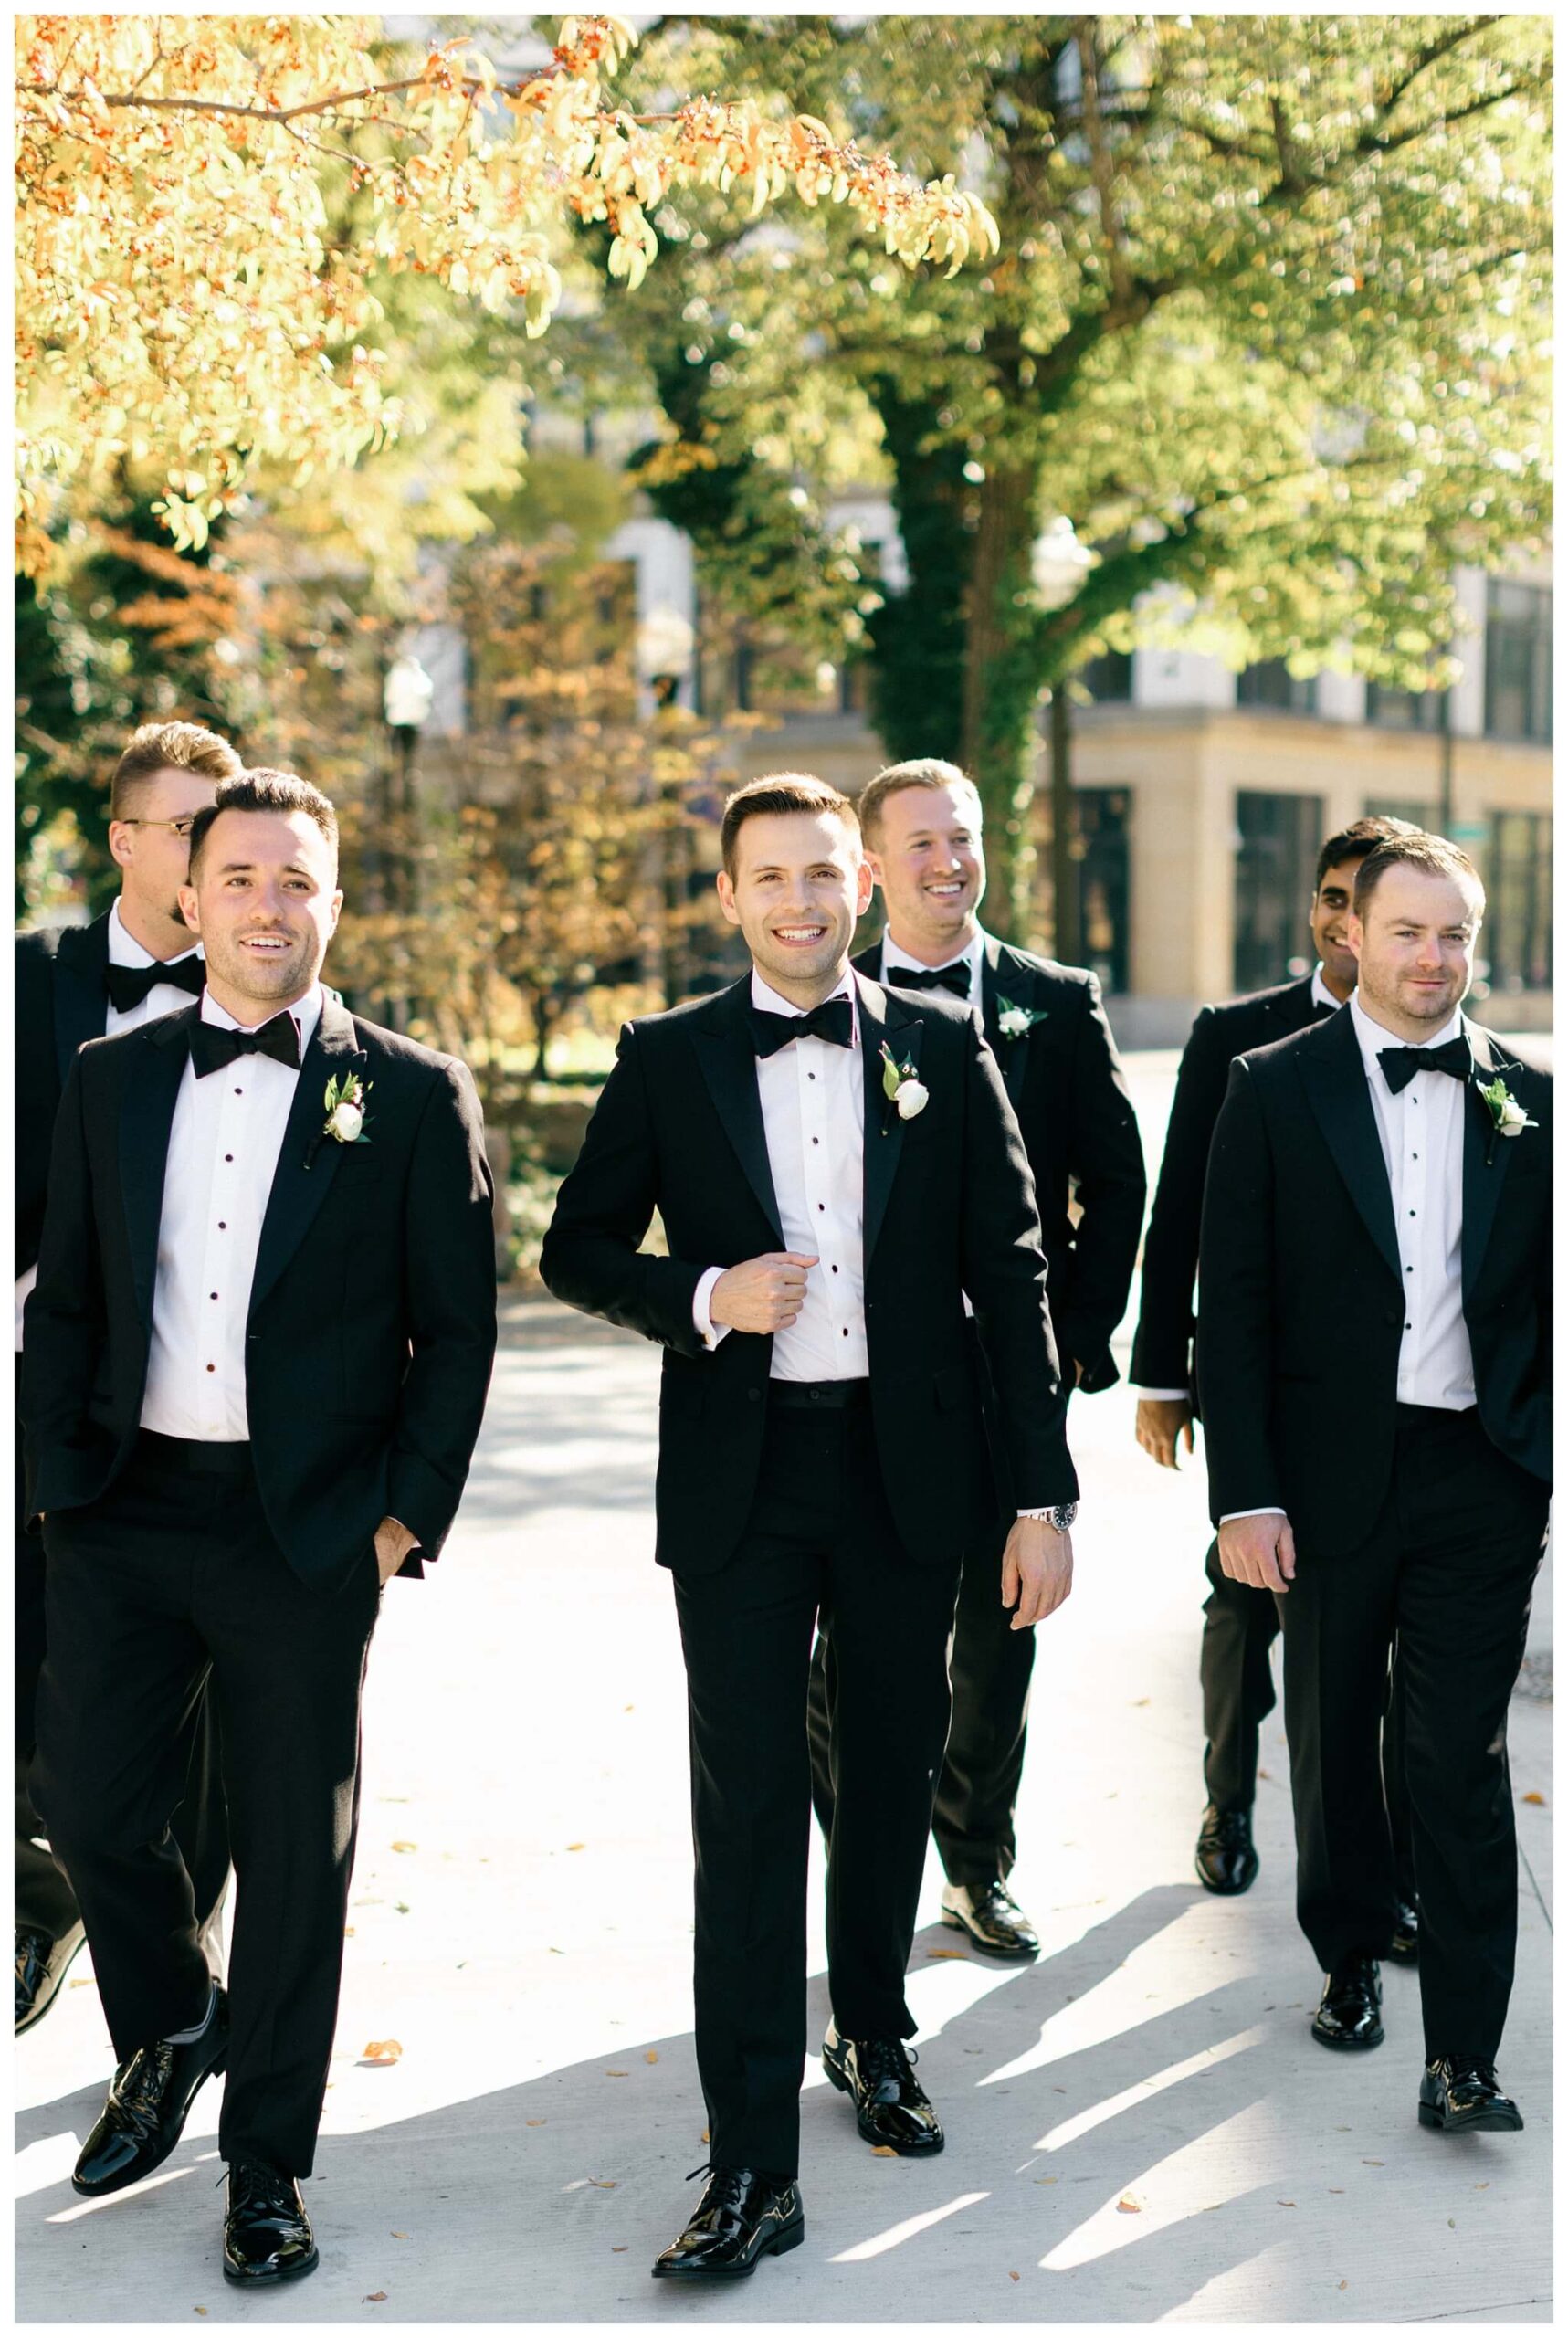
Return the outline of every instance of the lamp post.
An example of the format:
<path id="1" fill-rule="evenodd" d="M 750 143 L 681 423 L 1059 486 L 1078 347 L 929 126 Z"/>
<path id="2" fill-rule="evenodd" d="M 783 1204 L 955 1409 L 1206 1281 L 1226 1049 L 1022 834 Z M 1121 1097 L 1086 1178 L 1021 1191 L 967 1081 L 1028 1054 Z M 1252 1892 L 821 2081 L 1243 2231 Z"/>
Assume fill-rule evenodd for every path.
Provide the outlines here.
<path id="1" fill-rule="evenodd" d="M 384 864 L 388 878 L 386 907 L 397 917 L 408 916 L 413 911 L 413 827 L 415 817 L 415 754 L 419 733 L 430 712 L 435 685 L 416 658 L 405 650 L 389 667 L 384 683 L 383 706 L 393 750 L 387 786 Z M 411 1002 L 405 995 L 388 998 L 389 1020 L 401 1032 L 408 1027 Z"/>

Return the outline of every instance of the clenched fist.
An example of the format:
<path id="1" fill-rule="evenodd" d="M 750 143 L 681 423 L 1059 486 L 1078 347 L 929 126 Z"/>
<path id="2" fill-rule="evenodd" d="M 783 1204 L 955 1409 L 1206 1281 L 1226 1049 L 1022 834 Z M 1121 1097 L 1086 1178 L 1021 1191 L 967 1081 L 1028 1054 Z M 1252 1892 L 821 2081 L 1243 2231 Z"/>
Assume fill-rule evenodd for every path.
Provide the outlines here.
<path id="1" fill-rule="evenodd" d="M 784 1252 L 764 1254 L 725 1270 L 714 1284 L 709 1301 L 710 1319 L 715 1327 L 726 1326 L 747 1332 L 771 1334 L 795 1322 L 804 1302 L 807 1270 L 818 1263 L 817 1257 Z"/>

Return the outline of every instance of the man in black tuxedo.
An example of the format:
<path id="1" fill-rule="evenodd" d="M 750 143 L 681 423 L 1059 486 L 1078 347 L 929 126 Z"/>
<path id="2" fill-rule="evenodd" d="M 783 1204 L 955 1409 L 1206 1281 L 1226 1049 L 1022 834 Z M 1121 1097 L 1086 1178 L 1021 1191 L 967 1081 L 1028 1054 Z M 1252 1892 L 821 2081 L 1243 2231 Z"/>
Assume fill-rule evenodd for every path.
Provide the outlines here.
<path id="1" fill-rule="evenodd" d="M 752 973 L 717 996 L 629 1025 L 542 1248 L 542 1274 L 557 1296 L 662 1344 L 657 1556 L 672 1570 L 689 1683 L 696 1874 L 695 2032 L 710 2133 L 710 2179 L 694 2218 L 653 2268 L 658 2277 L 735 2278 L 805 2236 L 796 2175 L 805 2018 L 805 1918 L 811 1795 L 802 1717 L 817 1615 L 831 1617 L 837 1672 L 827 1922 L 832 2015 L 823 2060 L 869 2143 L 908 2154 L 940 2150 L 942 2130 L 910 2067 L 904 1979 L 950 1704 L 945 1657 L 962 1554 L 994 1501 L 963 1293 L 973 1300 L 998 1381 L 998 1419 L 1021 1509 L 993 1587 L 1023 1633 L 1068 1595 L 1075 1495 L 1031 1179 L 997 1069 L 974 1019 L 955 1002 L 898 996 L 850 970 L 848 946 L 871 890 L 852 806 L 821 781 L 791 773 L 752 783 L 725 807 L 720 903 L 752 951 Z M 663 1216 L 668 1256 L 639 1249 L 656 1207 Z"/>
<path id="2" fill-rule="evenodd" d="M 1137 1441 L 1161 1466 L 1176 1469 L 1183 1442 L 1193 1452 L 1194 1286 L 1197 1272 L 1204 1183 L 1213 1130 L 1223 1104 L 1231 1061 L 1339 1010 L 1356 985 L 1356 963 L 1347 942 L 1355 877 L 1363 859 L 1387 837 L 1418 834 L 1412 823 L 1372 815 L 1329 837 L 1321 848 L 1308 921 L 1319 963 L 1310 975 L 1199 1012 L 1180 1064 L 1143 1256 L 1140 1313 L 1131 1371 L 1140 1392 L 1136 1418 Z M 1270 1653 L 1279 1623 L 1273 1597 L 1224 1574 L 1216 1541 L 1210 1543 L 1199 1665 L 1205 1738 L 1204 1775 L 1207 1796 L 1195 1848 L 1195 1869 L 1206 1890 L 1224 1896 L 1247 1891 L 1259 1870 L 1251 1826 L 1261 1725 L 1275 1705 Z M 1396 1870 L 1395 1916 L 1387 1954 L 1399 1962 L 1415 1963 L 1418 1951 L 1418 1923 L 1401 1745 L 1401 1708 L 1396 1664 L 1391 1670 L 1384 1738 L 1384 1775 Z"/>
<path id="3" fill-rule="evenodd" d="M 179 911 L 178 891 L 185 878 L 190 827 L 223 781 L 238 775 L 241 759 L 226 741 L 193 723 L 144 724 L 128 742 L 110 779 L 108 845 L 121 873 L 121 891 L 109 911 L 85 927 L 37 927 L 15 937 L 15 1239 L 16 1382 L 19 1395 L 24 1305 L 36 1277 L 54 1123 L 66 1076 L 80 1044 L 163 1016 L 200 994 L 205 974 L 201 951 Z M 44 1842 L 28 1781 L 35 1749 L 37 1684 L 44 1657 L 45 1567 L 40 1539 L 27 1532 L 19 1419 L 16 1447 L 15 1829 L 16 2032 L 39 2022 L 52 2004 L 86 1935 L 69 1881 Z M 204 1945 L 216 1977 L 221 1970 L 221 1918 L 229 1869 L 227 1833 L 214 1720 L 204 1699 L 193 1746 L 189 1790 L 171 1822 L 192 1877 Z"/>
<path id="4" fill-rule="evenodd" d="M 984 934 L 977 920 L 985 883 L 980 796 L 958 767 L 933 758 L 895 764 L 876 775 L 857 801 L 869 865 L 882 893 L 888 925 L 879 940 L 853 962 L 862 974 L 900 989 L 957 996 L 978 1009 L 1022 1132 L 1041 1216 L 1052 1319 L 1068 1386 L 1094 1394 L 1119 1379 L 1109 1343 L 1124 1311 L 1136 1259 L 1146 1187 L 1137 1122 L 1092 972 L 1060 965 Z M 1003 1474 L 994 1520 L 965 1557 L 950 1657 L 953 1714 L 936 1796 L 932 1830 L 947 1877 L 942 1919 L 994 1955 L 1026 1959 L 1037 1954 L 1039 1937 L 1006 1886 L 1016 1855 L 1015 1812 L 1024 1762 L 1034 1635 L 1015 1632 L 994 1593 L 999 1559 L 1014 1514 Z M 821 1633 L 814 1655 L 808 1708 L 815 1806 L 826 1838 L 834 1826 L 829 1711 L 831 1638 Z"/>
<path id="5" fill-rule="evenodd" d="M 199 2084 L 227 2070 L 218 2143 L 228 2174 L 223 2268 L 238 2283 L 275 2282 L 311 2271 L 318 2256 L 296 2179 L 310 2170 L 332 2039 L 357 1813 L 360 1687 L 384 1582 L 437 1555 L 459 1500 L 484 1404 L 496 1333 L 490 1195 L 478 1098 L 465 1067 L 351 1016 L 318 978 L 338 913 L 335 816 L 325 796 L 291 774 L 254 771 L 226 785 L 195 823 L 182 908 L 205 945 L 207 985 L 198 1005 L 81 1050 L 59 1111 L 37 1286 L 27 1304 L 23 1403 L 31 1512 L 46 1520 L 48 1643 L 39 1698 L 36 1798 L 81 1907 L 119 2069 L 72 2180 L 91 2199 L 143 2178 L 173 2151 Z M 215 1988 L 197 1943 L 191 1880 L 167 1824 L 184 1785 L 193 1714 L 209 1680 L 217 1705 L 237 1890 L 228 1992 Z"/>
<path id="6" fill-rule="evenodd" d="M 1423 2123 L 1448 2130 L 1516 2128 L 1522 2123 L 1495 2069 L 1514 1968 L 1518 1866 L 1506 1748 L 1507 1718 L 1547 1524 L 1551 1471 L 1551 1083 L 1463 1016 L 1485 896 L 1472 865 L 1447 840 L 1418 834 L 1381 844 L 1359 870 L 1350 942 L 1359 965 L 1357 992 L 1334 1017 L 1235 1062 L 1209 1159 L 1201 1243 L 1198 1367 L 1214 1513 L 1225 1571 L 1279 1600 L 1297 1837 L 1299 1917 L 1328 1978 L 1312 2030 L 1325 2046 L 1363 2050 L 1383 2040 L 1378 1958 L 1391 1927 L 1394 1873 L 1378 1786 L 1378 1712 L 1395 1634 L 1405 1703 L 1405 1763 L 1422 1912 L 1420 1975 L 1426 2053 L 1417 2107 Z"/>

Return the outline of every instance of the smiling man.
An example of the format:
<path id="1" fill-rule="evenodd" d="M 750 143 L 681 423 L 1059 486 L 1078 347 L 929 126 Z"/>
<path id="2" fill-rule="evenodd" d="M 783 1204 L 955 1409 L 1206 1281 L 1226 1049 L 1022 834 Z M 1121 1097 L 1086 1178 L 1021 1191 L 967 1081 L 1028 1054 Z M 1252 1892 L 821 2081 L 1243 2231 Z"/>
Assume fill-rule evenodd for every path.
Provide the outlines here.
<path id="1" fill-rule="evenodd" d="M 735 2279 L 805 2238 L 797 2168 L 805 2025 L 805 1903 L 810 1803 L 803 1711 L 817 1618 L 829 1621 L 838 1666 L 833 1756 L 837 1812 L 827 1884 L 830 2022 L 823 2063 L 870 2144 L 910 2155 L 941 2150 L 943 2132 L 912 2069 L 905 1976 L 950 1704 L 945 1655 L 963 1553 L 994 1506 L 963 1293 L 969 1292 L 998 1373 L 999 1425 L 1019 1506 L 993 1584 L 1021 1633 L 1055 1610 L 1070 1588 L 1076 1494 L 1032 1185 L 999 1075 L 975 1020 L 955 1001 L 900 997 L 850 969 L 848 945 L 871 887 L 852 806 L 816 778 L 787 773 L 756 780 L 730 799 L 721 826 L 721 910 L 749 947 L 751 972 L 720 995 L 629 1025 L 542 1248 L 543 1279 L 560 1299 L 639 1332 L 663 1346 L 657 1558 L 671 1570 L 688 1676 L 696 1871 L 695 2036 L 711 2133 L 710 2180 L 694 2217 L 652 2269 L 659 2279 Z M 641 1249 L 655 1209 L 663 1216 L 668 1256 Z"/>
<path id="2" fill-rule="evenodd" d="M 1421 834 L 1384 842 L 1361 865 L 1348 934 L 1359 977 L 1349 1005 L 1325 1022 L 1237 1060 L 1213 1141 L 1203 1213 L 1197 1345 L 1213 1513 L 1226 1574 L 1277 1597 L 1283 1628 L 1286 1710 L 1297 1830 L 1299 1918 L 1327 1977 L 1314 2033 L 1323 2044 L 1363 2050 L 1383 2042 L 1379 1958 L 1390 1934 L 1395 1879 L 1378 1786 L 1378 1721 L 1394 1637 L 1404 1684 L 1406 1774 L 1422 1915 L 1420 1979 L 1426 2052 L 1417 2106 L 1422 2123 L 1449 2131 L 1520 2127 L 1495 2066 L 1513 1976 L 1518 1868 L 1505 1738 L 1546 1526 L 1551 1487 L 1551 1079 L 1518 1062 L 1463 1015 L 1485 898 L 1473 864 L 1447 840 Z"/>
<path id="3" fill-rule="evenodd" d="M 142 2180 L 170 2155 L 204 2080 L 226 2070 L 218 2145 L 228 2170 L 222 2262 L 226 2279 L 255 2286 L 309 2274 L 318 2256 L 297 2179 L 310 2174 L 331 2048 L 358 1805 L 360 1690 L 384 1583 L 437 1555 L 458 1505 L 482 1412 L 495 1337 L 493 1234 L 479 1101 L 465 1067 L 350 1016 L 319 978 L 341 906 L 333 806 L 293 774 L 249 771 L 196 816 L 180 906 L 207 953 L 201 1002 L 81 1050 L 60 1109 L 37 1286 L 26 1306 L 23 1392 L 30 1511 L 42 1519 L 47 1562 L 47 1652 L 40 1690 L 35 1796 L 79 1903 L 119 2068 L 72 2181 L 92 2201 Z M 214 1986 L 197 1938 L 191 1877 L 167 1824 L 183 1788 L 194 1718 L 208 1683 L 217 1710 L 237 1889 L 228 1989 Z M 332 1111 L 346 1091 L 361 1117 Z"/>

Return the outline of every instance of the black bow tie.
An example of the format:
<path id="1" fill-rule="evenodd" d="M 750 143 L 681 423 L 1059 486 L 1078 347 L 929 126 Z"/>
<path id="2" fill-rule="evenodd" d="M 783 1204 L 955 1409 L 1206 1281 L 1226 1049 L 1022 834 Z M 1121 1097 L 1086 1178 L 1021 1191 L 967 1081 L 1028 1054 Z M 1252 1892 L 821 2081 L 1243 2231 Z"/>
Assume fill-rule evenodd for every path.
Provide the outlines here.
<path id="1" fill-rule="evenodd" d="M 891 968 L 886 977 L 890 985 L 904 989 L 926 992 L 942 988 L 967 1001 L 972 995 L 972 973 L 969 961 L 965 959 L 935 970 L 900 965 Z"/>
<path id="2" fill-rule="evenodd" d="M 1469 1041 L 1462 1036 L 1432 1048 L 1394 1048 L 1378 1050 L 1378 1058 L 1392 1093 L 1398 1095 L 1419 1071 L 1444 1072 L 1467 1084 L 1472 1077 L 1473 1065 Z"/>
<path id="3" fill-rule="evenodd" d="M 809 1036 L 848 1049 L 853 1044 L 853 1023 L 851 1001 L 841 996 L 820 1003 L 802 1016 L 784 1016 L 752 1006 L 751 1015 L 754 1048 L 759 1056 L 765 1058 L 794 1040 Z"/>
<path id="4" fill-rule="evenodd" d="M 190 1040 L 193 1067 L 198 1079 L 222 1069 L 244 1054 L 263 1054 L 297 1070 L 300 1061 L 298 1031 L 292 1016 L 285 1010 L 257 1028 L 248 1030 L 229 1029 L 199 1019 L 192 1026 Z"/>
<path id="5" fill-rule="evenodd" d="M 109 963 L 104 969 L 109 1001 L 117 1013 L 128 1013 L 140 1006 L 158 985 L 168 985 L 198 997 L 205 987 L 205 973 L 204 958 L 194 953 L 172 962 L 153 964 L 146 967 L 126 967 Z"/>

